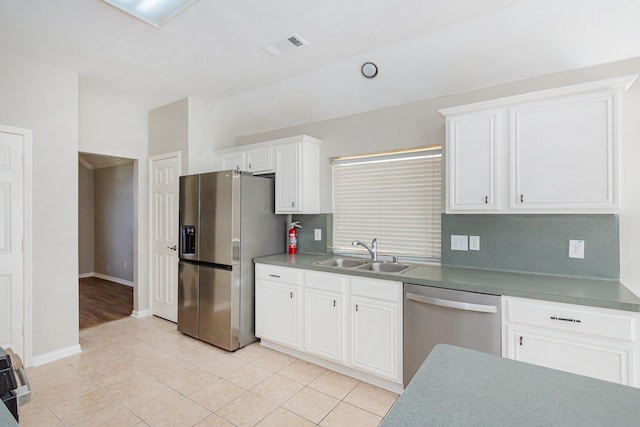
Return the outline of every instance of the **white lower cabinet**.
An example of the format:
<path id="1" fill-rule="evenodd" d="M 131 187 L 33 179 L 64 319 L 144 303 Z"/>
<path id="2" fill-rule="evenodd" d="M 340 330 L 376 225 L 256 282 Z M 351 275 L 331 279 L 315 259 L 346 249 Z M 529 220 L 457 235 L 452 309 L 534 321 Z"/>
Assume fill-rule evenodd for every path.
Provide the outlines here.
<path id="1" fill-rule="evenodd" d="M 256 336 L 295 348 L 301 348 L 301 288 L 298 283 L 302 275 L 293 270 L 256 265 L 256 284 L 255 289 L 256 321 L 255 328 Z"/>
<path id="2" fill-rule="evenodd" d="M 396 304 L 359 297 L 351 297 L 352 331 L 351 363 L 359 368 L 375 374 L 393 379 L 398 379 L 398 348 L 397 315 L 398 309 Z"/>
<path id="3" fill-rule="evenodd" d="M 349 281 L 345 278 L 334 274 L 307 272 L 305 276 L 305 351 L 335 361 L 345 363 L 346 318 L 345 291 Z"/>
<path id="4" fill-rule="evenodd" d="M 351 282 L 351 330 L 352 334 L 351 345 L 351 361 L 352 365 L 369 372 L 398 382 L 402 382 L 402 283 L 375 279 L 353 278 Z"/>
<path id="5" fill-rule="evenodd" d="M 626 385 L 638 386 L 638 316 L 629 312 L 509 297 L 503 297 L 503 356 L 516 360 Z"/>
<path id="6" fill-rule="evenodd" d="M 402 390 L 402 282 L 363 278 L 339 274 L 300 270 L 291 268 L 256 264 L 256 335 L 264 341 L 270 342 L 299 351 L 293 355 L 311 355 L 316 362 L 324 360 L 334 364 L 328 367 L 345 367 L 337 370 L 365 381 L 378 377 L 384 382 L 376 385 L 396 384 L 395 391 Z M 290 282 L 296 276 L 299 282 L 295 285 Z M 301 298 L 305 302 L 300 305 L 296 302 Z M 302 330 L 298 333 L 301 318 Z M 364 376 L 358 377 L 357 372 L 362 372 Z"/>

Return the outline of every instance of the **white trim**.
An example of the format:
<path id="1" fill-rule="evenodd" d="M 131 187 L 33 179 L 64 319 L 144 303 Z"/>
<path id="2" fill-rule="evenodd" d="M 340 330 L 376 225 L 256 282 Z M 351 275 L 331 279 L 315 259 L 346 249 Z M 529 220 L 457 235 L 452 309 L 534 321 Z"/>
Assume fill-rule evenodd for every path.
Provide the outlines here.
<path id="1" fill-rule="evenodd" d="M 25 366 L 31 366 L 33 357 L 32 350 L 33 346 L 32 317 L 32 271 L 33 267 L 32 218 L 32 148 L 33 132 L 29 129 L 10 126 L 0 124 L 0 131 L 8 133 L 13 133 L 22 136 L 24 141 L 23 152 L 23 329 L 23 357 Z"/>
<path id="2" fill-rule="evenodd" d="M 95 272 L 90 272 L 92 273 L 83 273 L 78 275 L 79 279 L 91 277 L 93 277 L 95 276 Z"/>
<path id="3" fill-rule="evenodd" d="M 151 314 L 149 310 L 147 309 L 143 310 L 133 310 L 131 316 L 131 317 L 138 318 L 148 317 L 152 315 Z"/>
<path id="4" fill-rule="evenodd" d="M 177 151 L 175 152 L 167 153 L 149 157 L 148 162 L 148 180 L 147 184 L 148 194 L 148 225 L 147 223 L 148 229 L 148 280 L 150 284 L 153 277 L 153 240 L 152 242 L 153 234 L 152 226 L 153 222 L 152 217 L 153 213 L 152 209 L 153 203 L 152 199 L 153 195 L 151 190 L 153 181 L 153 162 L 177 157 L 179 170 L 178 173 L 180 177 L 182 174 L 182 168 L 181 151 Z M 140 318 L 148 315 L 153 315 L 153 287 L 149 285 L 148 294 L 148 310 L 137 311 Z M 137 313 L 135 309 L 133 313 Z"/>
<path id="5" fill-rule="evenodd" d="M 61 349 L 41 355 L 32 358 L 32 364 L 27 366 L 34 366 L 32 367 L 43 365 L 66 357 L 77 354 L 82 352 L 81 346 L 78 344 L 72 346 Z"/>
<path id="6" fill-rule="evenodd" d="M 440 113 L 445 116 L 456 114 L 466 113 L 489 109 L 510 107 L 516 104 L 570 95 L 602 90 L 620 89 L 626 92 L 639 75 L 637 74 L 595 81 L 534 92 L 517 95 L 453 107 L 439 110 Z"/>
<path id="7" fill-rule="evenodd" d="M 92 276 L 85 276 L 88 277 L 95 277 L 106 280 L 110 281 L 123 285 L 134 287 L 134 283 L 131 281 L 99 273 L 92 273 Z"/>

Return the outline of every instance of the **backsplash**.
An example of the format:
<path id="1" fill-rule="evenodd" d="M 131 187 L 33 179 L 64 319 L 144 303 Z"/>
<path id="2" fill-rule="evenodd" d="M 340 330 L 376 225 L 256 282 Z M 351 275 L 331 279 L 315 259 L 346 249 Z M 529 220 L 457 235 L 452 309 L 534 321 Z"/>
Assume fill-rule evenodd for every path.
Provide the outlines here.
<path id="1" fill-rule="evenodd" d="M 619 218 L 615 215 L 479 215 L 442 214 L 442 265 L 513 271 L 611 279 L 618 280 L 620 275 Z M 451 235 L 480 236 L 480 251 L 451 251 Z M 570 240 L 585 240 L 584 259 L 568 258 Z"/>
<path id="2" fill-rule="evenodd" d="M 302 228 L 298 230 L 298 251 L 308 253 L 327 253 L 329 244 L 332 240 L 333 222 L 332 224 L 333 214 L 314 214 L 312 215 L 292 215 L 293 221 L 300 221 Z M 314 240 L 314 229 L 321 229 L 321 241 Z"/>

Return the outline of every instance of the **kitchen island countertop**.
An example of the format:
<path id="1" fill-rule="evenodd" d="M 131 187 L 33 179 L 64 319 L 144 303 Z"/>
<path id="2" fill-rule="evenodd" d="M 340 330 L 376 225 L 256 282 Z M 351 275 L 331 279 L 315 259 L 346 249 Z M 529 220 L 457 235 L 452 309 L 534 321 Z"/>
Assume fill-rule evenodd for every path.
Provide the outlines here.
<path id="1" fill-rule="evenodd" d="M 5 405 L 4 402 L 0 402 L 0 427 L 18 427 L 18 424 L 9 410 Z"/>
<path id="2" fill-rule="evenodd" d="M 442 426 L 605 426 L 637 426 L 640 419 L 640 389 L 616 384 L 533 365 L 458 347 L 443 344 L 435 347 L 406 389 L 383 420 L 381 427 Z"/>
<path id="3" fill-rule="evenodd" d="M 640 312 L 640 298 L 618 281 L 597 279 L 477 269 L 420 264 L 399 274 L 379 273 L 351 268 L 338 268 L 314 265 L 314 263 L 332 258 L 348 258 L 329 254 L 307 254 L 303 253 L 291 255 L 284 253 L 254 259 L 255 263 L 274 265 L 389 280 L 428 286 L 496 295 L 503 295 L 574 304 L 629 311 Z"/>

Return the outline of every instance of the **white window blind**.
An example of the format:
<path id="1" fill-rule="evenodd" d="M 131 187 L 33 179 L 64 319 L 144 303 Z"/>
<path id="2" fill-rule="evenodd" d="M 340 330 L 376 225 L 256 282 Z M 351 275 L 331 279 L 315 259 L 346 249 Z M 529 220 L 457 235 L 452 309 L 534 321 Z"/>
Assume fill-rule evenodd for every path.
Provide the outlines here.
<path id="1" fill-rule="evenodd" d="M 335 159 L 332 164 L 333 174 L 333 201 L 334 215 L 333 252 L 358 252 L 367 253 L 361 246 L 355 247 L 350 244 L 354 240 L 360 240 L 369 244 L 374 237 L 378 237 L 378 254 L 386 253 L 421 259 L 439 259 L 441 252 L 441 214 L 442 210 L 441 181 L 442 170 L 441 153 L 438 149 L 351 159 Z"/>

